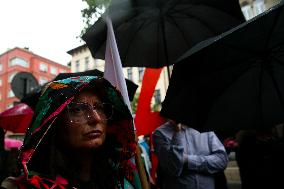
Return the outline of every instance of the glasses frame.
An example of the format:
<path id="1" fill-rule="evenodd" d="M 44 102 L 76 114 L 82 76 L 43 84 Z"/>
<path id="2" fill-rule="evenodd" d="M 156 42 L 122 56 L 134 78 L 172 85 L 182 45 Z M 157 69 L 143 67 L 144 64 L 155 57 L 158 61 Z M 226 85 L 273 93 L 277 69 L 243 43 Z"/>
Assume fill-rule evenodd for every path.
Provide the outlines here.
<path id="1" fill-rule="evenodd" d="M 67 111 L 68 117 L 71 123 L 84 124 L 90 122 L 90 121 L 95 119 L 98 122 L 106 122 L 112 119 L 114 111 L 114 108 L 112 104 L 103 102 L 102 103 L 98 103 L 94 105 L 88 104 L 90 103 L 80 102 L 70 102 L 67 106 Z M 81 105 L 81 107 L 87 107 L 80 113 L 77 114 L 82 114 L 77 116 L 78 117 L 77 121 L 71 117 L 75 117 L 71 111 L 72 111 L 72 106 L 74 106 L 75 105 Z M 104 106 L 109 105 L 108 109 L 112 111 L 109 113 L 104 112 L 104 109 L 105 108 L 101 108 L 103 111 L 99 111 L 98 108 L 99 104 L 100 105 Z M 100 115 L 103 114 L 107 118 L 103 119 Z"/>

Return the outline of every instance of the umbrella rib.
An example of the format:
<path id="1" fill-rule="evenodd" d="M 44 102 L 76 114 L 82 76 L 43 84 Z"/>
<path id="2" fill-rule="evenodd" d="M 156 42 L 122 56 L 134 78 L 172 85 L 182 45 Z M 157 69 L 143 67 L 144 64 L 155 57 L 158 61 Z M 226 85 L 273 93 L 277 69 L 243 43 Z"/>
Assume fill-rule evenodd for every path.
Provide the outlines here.
<path id="1" fill-rule="evenodd" d="M 167 7 L 167 12 L 174 10 L 174 8 L 182 1 L 180 0 L 175 0 L 173 1 L 168 1 L 167 4 L 169 4 L 168 9 Z"/>
<path id="2" fill-rule="evenodd" d="M 227 90 L 232 84 L 233 83 L 242 75 L 244 74 L 242 73 L 244 73 L 251 68 L 251 66 L 247 66 L 247 68 L 244 68 L 244 70 L 235 76 L 231 81 L 231 82 L 228 83 L 227 86 L 224 87 L 222 91 L 220 91 L 220 93 L 216 96 L 220 97 L 220 94 L 223 94 L 225 90 Z M 247 64 L 243 64 L 244 66 Z"/>
<path id="3" fill-rule="evenodd" d="M 258 57 L 263 55 L 261 53 L 263 52 L 254 51 L 250 49 L 248 49 L 244 47 L 240 47 L 224 43 L 218 42 L 221 44 L 226 47 L 236 50 L 238 50 L 240 52 L 253 56 Z M 271 58 L 272 58 L 280 63 L 280 64 L 283 63 L 283 62 L 275 57 L 271 56 Z M 284 50 L 276 50 L 276 52 L 283 52 Z M 280 46 L 279 48 L 281 48 Z"/>
<path id="4" fill-rule="evenodd" d="M 161 18 L 162 22 L 161 21 L 162 33 L 162 37 L 164 45 L 163 44 L 164 50 L 164 51 L 166 59 L 166 64 L 168 76 L 168 79 L 170 79 L 170 72 L 169 68 L 170 64 L 169 61 L 168 46 L 166 38 L 165 25 L 165 19 L 163 18 Z"/>
<path id="5" fill-rule="evenodd" d="M 265 49 L 267 49 L 268 45 L 271 40 L 273 35 L 272 34 L 275 28 L 275 26 L 278 21 L 280 16 L 280 11 L 282 10 L 279 10 L 278 14 L 277 14 L 275 19 L 274 20 L 272 25 L 267 35 L 267 40 L 265 42 L 265 47 L 264 45 Z"/>
<path id="6" fill-rule="evenodd" d="M 217 94 L 216 95 L 217 98 L 214 99 L 217 100 L 220 96 L 221 98 L 221 94 L 225 93 L 223 92 L 225 91 L 231 86 L 232 86 L 233 83 L 239 78 L 240 78 L 241 74 L 242 76 L 244 72 L 245 74 L 251 67 L 252 66 L 247 66 L 247 68 L 246 68 L 241 72 L 234 77 L 223 89 L 224 90 L 219 90 L 221 91 Z M 244 63 L 243 65 L 245 65 Z"/>
<path id="7" fill-rule="evenodd" d="M 190 18 L 191 18 L 195 19 L 201 23 L 205 26 L 206 26 L 209 31 L 215 34 L 219 33 L 214 29 L 212 28 L 214 27 L 211 27 L 205 22 L 200 19 L 196 16 L 193 15 L 188 12 L 183 12 L 171 10 L 172 11 L 175 13 L 177 13 L 185 15 L 187 19 Z M 180 17 L 181 19 L 185 17 Z M 177 16 L 176 18 L 178 18 Z M 170 18 L 170 15 L 169 16 Z"/>
<path id="8" fill-rule="evenodd" d="M 282 97 L 281 92 L 279 88 L 279 86 L 272 72 L 272 70 L 268 70 L 268 75 L 271 77 L 272 81 L 273 84 L 276 90 L 277 95 L 279 100 L 280 101 L 283 112 L 284 112 L 284 99 Z"/>
<path id="9" fill-rule="evenodd" d="M 284 45 L 284 43 L 280 43 L 281 44 L 274 48 L 272 51 L 274 51 L 274 52 L 284 52 L 284 48 L 283 48 L 284 47 L 283 45 Z M 282 45 L 282 46 L 281 46 Z M 283 49 L 282 48 L 283 48 Z"/>
<path id="10" fill-rule="evenodd" d="M 284 65 L 284 61 L 277 58 L 275 54 L 280 53 L 280 54 L 284 52 L 284 49 L 281 48 L 284 46 L 279 46 L 271 50 L 270 57 L 270 58 L 274 60 L 278 63 L 279 63 L 279 64 L 282 68 Z M 284 44 L 279 44 L 282 45 Z"/>
<path id="11" fill-rule="evenodd" d="M 229 44 L 223 43 L 220 41 L 219 40 L 219 44 L 220 44 L 226 47 L 236 50 L 245 54 L 246 54 L 252 55 L 257 57 L 263 52 L 256 51 L 252 51 L 254 50 L 246 48 L 243 46 L 237 46 Z"/>
<path id="12" fill-rule="evenodd" d="M 135 32 L 133 32 L 133 34 L 130 40 L 129 41 L 128 46 L 127 44 L 126 52 L 128 52 L 132 43 L 134 40 L 136 35 L 145 24 L 146 22 L 146 20 L 144 20 L 142 24 L 141 22 L 141 24 Z M 127 57 L 128 53 L 125 53 L 125 57 L 122 59 L 127 60 Z"/>
<path id="13" fill-rule="evenodd" d="M 262 78 L 264 74 L 264 65 L 265 64 L 261 63 L 261 69 L 259 75 L 258 83 L 259 83 L 258 93 L 257 97 L 258 97 L 259 106 L 260 112 L 259 110 L 260 122 L 261 126 L 263 127 L 264 120 L 263 109 L 262 98 L 262 94 L 261 90 L 263 85 Z"/>
<path id="14" fill-rule="evenodd" d="M 187 39 L 185 33 L 184 34 L 183 30 L 181 30 L 179 25 L 177 23 L 172 16 L 169 16 L 169 17 L 172 21 L 173 23 L 172 24 L 176 26 L 176 27 L 180 32 L 182 34 L 183 38 L 186 43 L 188 47 L 191 47 L 190 43 Z M 171 23 L 170 21 L 169 23 Z"/>
<path id="15" fill-rule="evenodd" d="M 281 54 L 282 53 L 283 55 L 284 51 L 284 48 L 283 43 L 279 44 L 278 46 L 271 50 L 270 54 L 274 55 L 275 54 L 280 53 Z M 273 57 L 272 55 L 271 57 Z"/>
<path id="16" fill-rule="evenodd" d="M 209 26 L 208 24 L 197 17 L 193 15 L 186 13 L 184 13 L 185 15 L 191 18 L 194 18 L 195 19 L 205 26 L 206 26 L 207 29 L 211 32 L 215 34 L 218 34 L 220 32 L 217 32 L 214 28 Z"/>
<path id="17" fill-rule="evenodd" d="M 276 57 L 275 56 L 271 56 L 271 58 L 277 62 L 277 64 L 278 62 L 280 66 L 284 68 L 284 64 L 283 66 L 284 62 L 284 61 L 280 60 Z"/>

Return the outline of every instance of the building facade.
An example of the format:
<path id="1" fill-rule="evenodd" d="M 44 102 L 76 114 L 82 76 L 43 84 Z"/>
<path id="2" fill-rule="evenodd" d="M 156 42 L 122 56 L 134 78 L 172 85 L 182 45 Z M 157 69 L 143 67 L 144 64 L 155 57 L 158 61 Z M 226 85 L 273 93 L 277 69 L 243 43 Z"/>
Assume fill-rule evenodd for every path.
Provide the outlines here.
<path id="1" fill-rule="evenodd" d="M 87 70 L 93 69 L 97 69 L 101 71 L 104 71 L 104 60 L 96 59 L 93 58 L 89 49 L 86 44 L 84 44 L 68 51 L 67 53 L 71 55 L 72 56 L 71 65 L 71 72 L 81 72 Z M 154 108 L 157 109 L 161 108 L 161 102 L 164 100 L 166 93 L 167 88 L 169 83 L 168 79 L 167 70 L 168 69 L 164 68 L 161 74 L 154 93 L 152 101 L 152 107 L 156 107 Z M 141 67 L 124 67 L 123 70 L 124 76 L 135 83 L 139 86 L 136 92 L 137 95 L 141 94 L 140 93 L 143 76 L 145 68 Z"/>
<path id="2" fill-rule="evenodd" d="M 279 3 L 282 0 L 239 0 L 242 10 L 243 13 L 246 19 L 247 20 L 248 20 L 267 10 L 273 6 Z"/>
<path id="3" fill-rule="evenodd" d="M 88 48 L 87 45 L 84 44 L 68 51 L 67 53 L 71 55 L 72 56 L 71 63 L 71 71 L 72 73 L 77 72 L 82 72 L 87 70 L 96 69 L 103 71 L 104 69 L 104 61 L 99 59 L 93 59 L 91 53 Z"/>
<path id="4" fill-rule="evenodd" d="M 0 112 L 1 112 L 13 106 L 14 102 L 18 102 L 20 99 L 16 98 L 11 88 L 11 83 L 15 75 L 20 72 L 28 72 L 32 74 L 37 80 L 40 85 L 41 85 L 53 79 L 57 74 L 66 72 L 70 72 L 70 68 L 66 66 L 60 64 L 48 59 L 35 54 L 26 48 L 19 48 L 17 47 L 0 54 Z"/>

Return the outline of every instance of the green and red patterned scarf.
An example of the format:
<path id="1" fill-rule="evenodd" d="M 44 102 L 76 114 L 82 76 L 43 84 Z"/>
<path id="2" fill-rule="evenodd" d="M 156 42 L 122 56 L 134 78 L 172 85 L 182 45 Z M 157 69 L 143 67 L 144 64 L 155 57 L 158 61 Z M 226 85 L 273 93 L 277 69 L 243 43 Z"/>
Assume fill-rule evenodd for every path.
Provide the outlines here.
<path id="1" fill-rule="evenodd" d="M 111 132 L 117 137 L 117 141 L 119 141 L 119 152 L 120 156 L 119 161 L 112 161 L 117 163 L 113 167 L 125 166 L 126 174 L 124 176 L 125 180 L 124 184 L 118 183 L 117 188 L 133 188 L 131 185 L 136 182 L 136 188 L 140 188 L 137 183 L 137 172 L 135 164 L 133 161 L 136 149 L 136 144 L 132 116 L 119 91 L 114 88 L 108 81 L 103 78 L 94 76 L 79 76 L 77 77 L 73 77 L 61 80 L 54 81 L 49 83 L 42 92 L 36 107 L 32 123 L 28 129 L 25 138 L 23 147 L 21 148 L 20 159 L 24 174 L 21 178 L 31 186 L 30 188 L 60 188 L 62 189 L 71 187 L 66 185 L 69 183 L 63 178 L 56 178 L 56 180 L 51 180 L 47 178 L 44 178 L 30 171 L 28 167 L 28 163 L 42 140 L 46 135 L 56 119 L 59 115 L 81 90 L 88 86 L 91 87 L 96 84 L 96 81 L 101 80 L 106 88 L 108 100 L 114 105 L 115 110 L 124 115 L 126 119 L 124 125 L 119 125 L 119 127 L 114 124 Z M 21 188 L 27 188 L 26 186 Z"/>

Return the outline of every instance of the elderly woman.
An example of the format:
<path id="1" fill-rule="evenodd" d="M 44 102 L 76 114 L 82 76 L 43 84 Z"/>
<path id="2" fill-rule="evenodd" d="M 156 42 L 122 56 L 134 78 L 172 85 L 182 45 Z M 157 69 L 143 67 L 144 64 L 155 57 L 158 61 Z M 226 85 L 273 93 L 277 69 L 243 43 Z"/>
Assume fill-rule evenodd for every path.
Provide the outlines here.
<path id="1" fill-rule="evenodd" d="M 60 80 L 49 83 L 42 93 L 36 108 L 35 114 L 32 123 L 27 131 L 19 159 L 22 167 L 23 175 L 16 178 L 8 178 L 2 183 L 2 187 L 10 189 L 15 188 L 56 188 L 101 189 L 138 188 L 140 187 L 135 166 L 130 159 L 134 154 L 136 145 L 132 122 L 132 117 L 119 92 L 106 80 L 99 77 L 85 76 Z"/>

